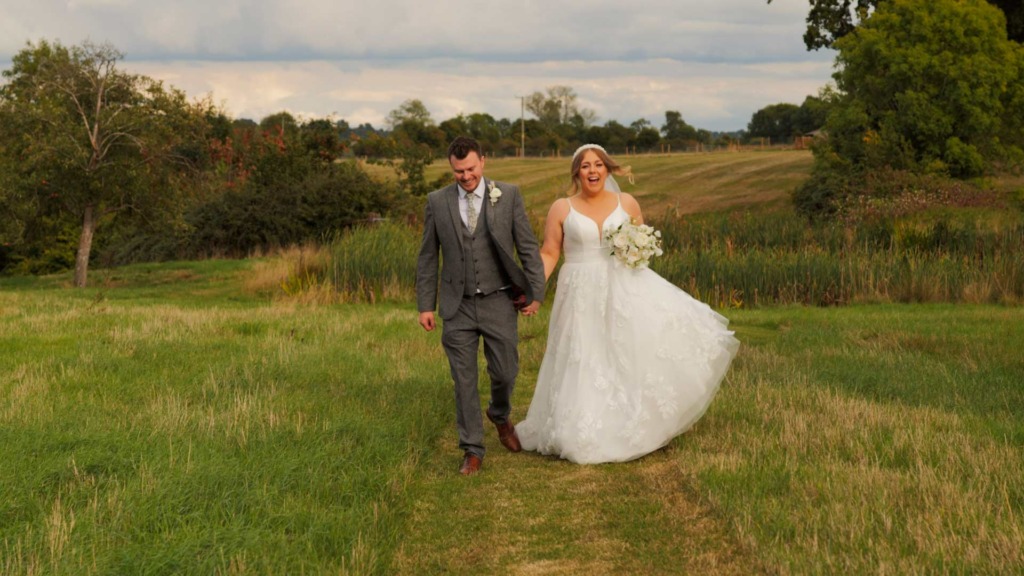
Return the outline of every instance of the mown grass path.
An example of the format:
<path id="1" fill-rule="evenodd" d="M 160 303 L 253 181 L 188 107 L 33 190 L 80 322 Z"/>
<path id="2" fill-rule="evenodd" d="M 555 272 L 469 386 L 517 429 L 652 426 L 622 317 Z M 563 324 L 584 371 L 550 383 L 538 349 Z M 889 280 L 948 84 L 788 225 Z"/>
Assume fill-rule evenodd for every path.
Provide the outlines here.
<path id="1" fill-rule="evenodd" d="M 1024 363 L 1014 343 L 1024 338 L 1024 309 L 987 306 L 861 306 L 838 309 L 792 308 L 729 312 L 743 348 L 718 398 L 700 424 L 665 449 L 632 463 L 580 466 L 533 454 L 508 454 L 490 433 L 483 474 L 466 480 L 455 473 L 459 458 L 452 430 L 444 430 L 416 484 L 411 519 L 402 539 L 394 568 L 401 574 L 595 574 L 1016 573 L 1024 569 L 1024 426 L 1016 415 L 1024 412 Z M 526 410 L 543 347 L 544 319 L 524 322 L 523 373 L 516 396 L 518 414 Z"/>

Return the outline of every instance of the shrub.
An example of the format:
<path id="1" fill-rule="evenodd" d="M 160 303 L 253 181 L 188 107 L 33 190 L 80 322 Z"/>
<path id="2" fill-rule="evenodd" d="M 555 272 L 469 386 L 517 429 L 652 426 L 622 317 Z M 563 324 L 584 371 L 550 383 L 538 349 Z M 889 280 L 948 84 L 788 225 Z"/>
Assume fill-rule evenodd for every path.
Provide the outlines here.
<path id="1" fill-rule="evenodd" d="M 985 160 L 975 146 L 962 142 L 958 137 L 951 137 L 946 141 L 944 157 L 944 161 L 949 168 L 950 175 L 959 178 L 968 178 L 982 175 L 986 165 Z"/>
<path id="2" fill-rule="evenodd" d="M 810 177 L 792 192 L 792 201 L 797 212 L 812 220 L 828 219 L 837 213 L 848 195 L 850 187 L 849 180 L 845 173 L 825 167 L 816 165 Z"/>
<path id="3" fill-rule="evenodd" d="M 391 185 L 375 181 L 354 163 L 339 163 L 307 174 L 296 180 L 270 181 L 251 180 L 240 190 L 230 192 L 189 212 L 185 218 L 194 230 L 189 238 L 190 252 L 194 254 L 224 254 L 240 256 L 253 252 L 313 241 L 325 241 L 336 231 L 346 229 L 376 215 L 386 214 L 399 203 L 401 196 Z"/>

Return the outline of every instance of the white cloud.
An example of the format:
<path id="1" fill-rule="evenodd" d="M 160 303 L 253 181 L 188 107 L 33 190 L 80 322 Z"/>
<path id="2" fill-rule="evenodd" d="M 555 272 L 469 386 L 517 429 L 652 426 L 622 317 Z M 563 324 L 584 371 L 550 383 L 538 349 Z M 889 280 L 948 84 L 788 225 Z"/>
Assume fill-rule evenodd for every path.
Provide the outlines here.
<path id="1" fill-rule="evenodd" d="M 366 122 L 382 127 L 385 116 L 408 98 L 421 99 L 438 122 L 461 113 L 486 112 L 498 118 L 519 118 L 521 97 L 557 84 L 574 87 L 583 106 L 595 110 L 601 123 L 613 119 L 626 124 L 642 117 L 660 125 L 666 110 L 679 110 L 688 122 L 704 129 L 725 130 L 744 128 L 755 110 L 777 102 L 799 103 L 822 86 L 831 66 L 826 61 L 812 66 L 805 63 L 763 65 L 690 63 L 664 60 L 613 62 L 477 63 L 446 59 L 337 66 L 327 61 L 267 62 L 202 62 L 196 63 L 130 62 L 131 70 L 162 79 L 194 96 L 210 93 L 232 116 L 259 119 L 283 109 L 308 118 L 334 115 L 356 125 Z"/>
<path id="2" fill-rule="evenodd" d="M 438 121 L 463 112 L 486 112 L 498 117 L 519 118 L 518 97 L 557 84 L 573 86 L 583 105 L 594 109 L 602 120 L 630 121 L 644 117 L 659 125 L 666 110 L 680 110 L 689 123 L 709 129 L 741 129 L 758 108 L 781 101 L 798 103 L 830 79 L 830 53 L 806 53 L 801 40 L 807 6 L 805 2 L 752 0 L 517 0 L 512 2 L 379 0 L 185 0 L 156 2 L 137 0 L 0 0 L 0 66 L 29 41 L 58 40 L 65 44 L 108 41 L 127 54 L 124 67 L 162 79 L 194 96 L 210 93 L 234 116 L 256 118 L 285 109 L 312 118 L 334 114 L 351 122 L 381 125 L 386 114 L 408 98 L 421 98 Z"/>
<path id="3" fill-rule="evenodd" d="M 617 59 L 697 56 L 763 59 L 783 53 L 796 54 L 802 51 L 800 31 L 806 6 L 793 7 L 796 2 L 767 4 L 762 0 L 625 0 L 484 2 L 477 0 L 439 0 L 432 2 L 405 0 L 217 0 L 187 0 L 152 2 L 137 0 L 3 0 L 6 25 L 0 52 L 10 55 L 27 40 L 46 36 L 74 44 L 88 37 L 98 41 L 110 41 L 133 57 L 150 58 L 165 52 L 177 57 L 213 59 L 285 59 L 299 55 L 321 58 L 469 57 L 483 60 Z M 785 42 L 762 42 L 771 37 L 783 37 Z"/>

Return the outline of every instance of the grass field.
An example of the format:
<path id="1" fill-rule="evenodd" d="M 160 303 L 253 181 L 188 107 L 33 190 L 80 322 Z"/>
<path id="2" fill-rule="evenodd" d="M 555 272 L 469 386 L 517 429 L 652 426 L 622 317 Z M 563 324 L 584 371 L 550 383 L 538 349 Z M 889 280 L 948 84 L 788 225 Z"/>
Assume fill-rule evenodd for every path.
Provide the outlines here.
<path id="1" fill-rule="evenodd" d="M 811 153 L 805 150 L 769 150 L 752 152 L 724 152 L 689 154 L 617 156 L 616 160 L 632 169 L 635 182 L 621 181 L 620 186 L 640 199 L 643 209 L 653 215 L 671 210 L 683 214 L 756 206 L 760 208 L 785 204 L 792 189 L 807 178 L 812 162 Z M 486 175 L 491 178 L 518 184 L 525 197 L 532 219 L 536 222 L 542 222 L 547 209 L 556 198 L 562 197 L 570 185 L 570 158 L 495 158 L 486 160 Z M 433 181 L 451 170 L 445 161 L 437 160 L 427 169 L 427 181 Z M 377 177 L 388 178 L 391 170 L 380 166 L 366 165 Z"/>
<path id="2" fill-rule="evenodd" d="M 627 464 L 579 466 L 536 455 L 506 453 L 489 427 L 484 472 L 472 478 L 459 477 L 450 377 L 439 339 L 416 326 L 410 280 L 417 234 L 397 225 L 344 237 L 329 247 L 296 249 L 268 258 L 140 265 L 92 272 L 90 289 L 70 290 L 68 277 L 0 278 L 0 573 L 5 574 L 1001 574 L 1024 573 L 1024 372 L 1024 308 L 1014 305 L 1024 266 L 1012 244 L 1020 213 L 959 212 L 939 239 L 931 222 L 895 230 L 901 241 L 925 243 L 961 234 L 971 250 L 878 249 L 841 236 L 811 236 L 786 205 L 789 190 L 806 176 L 812 159 L 807 152 L 767 151 L 627 158 L 638 178 L 632 190 L 652 218 L 679 218 L 672 250 L 694 260 L 664 258 L 662 271 L 685 286 L 693 274 L 751 279 L 753 290 L 782 274 L 781 286 L 821 282 L 840 261 L 839 277 L 864 282 L 861 301 L 881 302 L 829 308 L 778 306 L 724 310 L 743 345 L 720 394 L 697 427 L 654 454 Z M 568 159 L 489 160 L 487 175 L 521 184 L 535 224 L 567 185 Z M 524 415 L 544 351 L 548 306 L 537 318 L 521 320 L 521 375 L 514 399 L 517 417 Z M 856 264 L 877 258 L 910 271 L 875 281 Z M 911 301 L 944 300 L 943 289 L 972 304 L 892 304 L 902 281 Z M 730 287 L 699 294 L 718 306 L 734 306 Z M 429 179 L 446 169 L 436 162 Z"/>
<path id="3" fill-rule="evenodd" d="M 728 311 L 743 347 L 721 392 L 702 422 L 664 449 L 634 463 L 582 467 L 539 456 L 503 452 L 490 428 L 484 473 L 469 479 L 459 477 L 449 378 L 438 336 L 420 331 L 411 304 L 307 305 L 246 289 L 260 262 L 207 261 L 96 271 L 92 289 L 68 291 L 63 277 L 0 279 L 0 571 L 5 574 L 613 574 L 1020 573 L 1024 568 L 1024 399 L 1019 343 L 1024 337 L 1024 308 L 999 306 L 897 305 L 830 308 L 784 307 Z M 546 313 L 522 323 L 522 374 L 514 401 L 519 415 L 525 411 L 545 344 Z"/>

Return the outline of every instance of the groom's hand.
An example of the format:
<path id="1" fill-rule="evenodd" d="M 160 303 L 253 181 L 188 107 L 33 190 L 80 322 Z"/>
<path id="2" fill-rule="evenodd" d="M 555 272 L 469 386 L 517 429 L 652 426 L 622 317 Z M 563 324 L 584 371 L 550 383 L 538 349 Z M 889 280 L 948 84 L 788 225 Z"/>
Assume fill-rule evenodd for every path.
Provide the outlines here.
<path id="1" fill-rule="evenodd" d="M 419 323 L 427 332 L 435 330 L 435 322 L 434 313 L 431 311 L 427 311 L 419 313 Z"/>
<path id="2" fill-rule="evenodd" d="M 534 300 L 529 304 L 522 308 L 521 307 L 521 311 L 524 316 L 530 316 L 534 315 L 539 311 L 540 305 L 539 301 Z"/>

